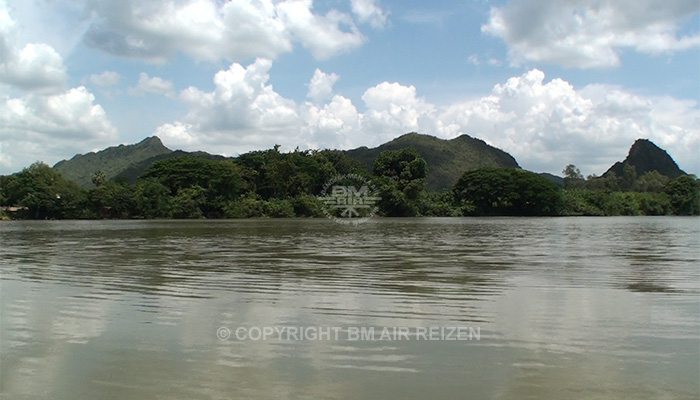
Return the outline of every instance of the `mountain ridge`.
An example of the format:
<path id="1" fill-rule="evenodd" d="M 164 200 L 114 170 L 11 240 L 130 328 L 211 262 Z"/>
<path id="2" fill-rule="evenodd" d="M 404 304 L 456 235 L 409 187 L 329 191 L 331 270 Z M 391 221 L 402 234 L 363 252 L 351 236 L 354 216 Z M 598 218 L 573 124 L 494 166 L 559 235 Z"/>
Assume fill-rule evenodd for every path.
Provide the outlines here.
<path id="1" fill-rule="evenodd" d="M 441 139 L 433 136 L 412 132 L 400 136 L 390 141 L 373 148 L 369 148 L 365 146 L 343 151 L 347 156 L 360 162 L 371 172 L 373 159 L 380 153 L 387 150 L 396 150 L 409 147 L 413 147 L 426 162 L 428 167 L 426 178 L 426 185 L 429 190 L 442 190 L 452 187 L 465 172 L 484 167 L 520 168 L 514 157 L 504 151 L 489 145 L 482 140 L 467 135 L 463 135 L 450 139 Z"/>
<path id="2" fill-rule="evenodd" d="M 372 148 L 363 146 L 348 150 L 338 150 L 348 157 L 362 164 L 367 171 L 371 172 L 374 159 L 381 151 L 414 148 L 427 164 L 426 187 L 431 190 L 440 191 L 452 187 L 465 172 L 484 167 L 521 168 L 514 157 L 505 151 L 489 145 L 483 140 L 466 135 L 462 135 L 451 139 L 442 139 L 429 135 L 410 132 Z M 76 155 L 69 160 L 62 160 L 52 167 L 85 188 L 92 187 L 92 175 L 98 170 L 104 172 L 107 179 L 124 181 L 134 183 L 152 163 L 177 156 L 193 156 L 224 160 L 229 157 L 216 155 L 201 151 L 191 152 L 168 149 L 157 136 L 150 136 L 135 144 L 113 146 L 99 151 Z M 656 171 L 671 178 L 677 177 L 685 174 L 666 151 L 660 148 L 647 139 L 637 139 L 631 147 L 625 160 L 612 165 L 602 176 L 614 173 L 618 176 L 622 176 L 626 165 L 633 166 L 638 177 L 649 171 Z M 561 187 L 564 179 L 556 175 L 541 173 L 548 179 Z"/>
<path id="3" fill-rule="evenodd" d="M 102 171 L 107 179 L 113 179 L 121 172 L 132 164 L 163 154 L 171 153 L 172 151 L 163 145 L 162 141 L 156 136 L 150 136 L 135 144 L 112 146 L 99 151 L 82 154 L 77 154 L 69 160 L 61 160 L 52 167 L 84 188 L 93 186 L 92 179 L 93 174 L 98 170 Z"/>
<path id="4" fill-rule="evenodd" d="M 483 167 L 519 168 L 517 161 L 508 153 L 487 144 L 483 140 L 464 135 L 451 139 L 441 139 L 434 136 L 410 132 L 373 148 L 363 146 L 348 150 L 340 150 L 343 154 L 361 163 L 368 172 L 372 172 L 372 164 L 376 155 L 385 150 L 395 150 L 412 147 L 425 159 L 428 165 L 426 183 L 427 189 L 442 190 L 452 187 L 462 174 L 468 171 Z M 58 162 L 53 167 L 85 188 L 92 187 L 92 176 L 97 169 L 103 171 L 107 179 L 118 180 L 134 183 L 153 162 L 179 156 L 196 156 L 217 159 L 224 159 L 228 157 L 202 152 L 188 152 L 180 150 L 173 151 L 164 146 L 157 136 L 147 138 L 136 144 L 113 146 L 97 152 L 76 155 L 71 159 Z"/>
<path id="5" fill-rule="evenodd" d="M 619 161 L 612 165 L 603 175 L 604 177 L 613 173 L 619 177 L 624 176 L 624 169 L 627 165 L 632 166 L 635 170 L 637 178 L 648 172 L 655 171 L 670 178 L 674 178 L 686 174 L 666 151 L 647 139 L 640 139 L 635 141 L 631 147 L 626 158 L 623 161 Z"/>

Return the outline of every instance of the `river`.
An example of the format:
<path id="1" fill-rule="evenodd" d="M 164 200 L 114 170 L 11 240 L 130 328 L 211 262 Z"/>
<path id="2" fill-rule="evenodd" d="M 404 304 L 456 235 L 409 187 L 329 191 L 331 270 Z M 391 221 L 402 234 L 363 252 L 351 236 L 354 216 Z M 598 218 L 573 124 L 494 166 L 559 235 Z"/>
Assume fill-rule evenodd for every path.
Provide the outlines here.
<path id="1" fill-rule="evenodd" d="M 338 224 L 326 219 L 153 221 L 12 221 L 0 223 L 0 396 L 4 399 L 406 399 L 698 399 L 700 393 L 700 219 L 675 217 L 583 218 L 441 218 L 405 219 L 377 218 L 356 226 Z"/>

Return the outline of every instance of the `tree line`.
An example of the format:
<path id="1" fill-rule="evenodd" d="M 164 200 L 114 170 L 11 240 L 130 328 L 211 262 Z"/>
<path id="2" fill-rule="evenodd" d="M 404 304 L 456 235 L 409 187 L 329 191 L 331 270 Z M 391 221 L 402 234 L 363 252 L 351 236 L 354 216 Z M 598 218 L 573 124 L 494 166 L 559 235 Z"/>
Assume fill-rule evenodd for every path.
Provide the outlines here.
<path id="1" fill-rule="evenodd" d="M 134 184 L 106 179 L 104 173 L 96 170 L 93 176 L 94 188 L 84 189 L 44 163 L 38 162 L 16 174 L 0 177 L 0 204 L 3 218 L 32 219 L 65 219 L 192 218 L 323 217 L 323 204 L 318 197 L 327 182 L 337 176 L 351 174 L 362 176 L 376 189 L 378 215 L 395 217 L 434 216 L 490 216 L 625 215 L 700 215 L 700 182 L 693 175 L 685 175 L 672 180 L 654 171 L 639 177 L 627 168 L 624 176 L 583 177 L 573 164 L 565 167 L 563 188 L 539 174 L 520 169 L 483 168 L 466 172 L 451 188 L 442 192 L 427 191 L 425 185 L 427 164 L 413 148 L 382 152 L 375 158 L 371 172 L 338 150 L 312 150 L 283 153 L 276 147 L 268 150 L 250 152 L 233 159 L 220 160 L 197 156 L 180 156 L 154 162 Z"/>

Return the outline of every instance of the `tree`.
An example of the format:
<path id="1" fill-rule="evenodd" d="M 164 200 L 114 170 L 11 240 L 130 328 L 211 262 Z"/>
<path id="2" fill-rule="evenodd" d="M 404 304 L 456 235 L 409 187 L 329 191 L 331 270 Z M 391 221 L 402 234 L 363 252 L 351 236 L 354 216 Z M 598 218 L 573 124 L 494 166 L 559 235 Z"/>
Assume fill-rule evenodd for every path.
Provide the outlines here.
<path id="1" fill-rule="evenodd" d="M 76 218 L 81 217 L 81 207 L 86 197 L 86 193 L 75 183 L 67 179 L 59 172 L 41 162 L 37 162 L 8 179 L 3 200 L 6 204 L 26 207 L 30 218 L 40 219 L 67 218 Z"/>
<path id="2" fill-rule="evenodd" d="M 234 160 L 219 160 L 195 156 L 181 156 L 155 162 L 145 171 L 143 177 L 147 179 L 154 179 L 166 187 L 173 198 L 177 198 L 181 205 L 192 200 L 189 196 L 196 192 L 199 199 L 203 196 L 204 201 L 197 200 L 200 215 L 189 215 L 193 210 L 186 211 L 180 210 L 178 215 L 182 217 L 211 216 L 220 216 L 224 214 L 223 209 L 229 201 L 236 198 L 245 192 L 248 185 L 244 179 L 242 169 Z M 193 192 L 187 190 L 192 188 L 198 188 Z"/>
<path id="3" fill-rule="evenodd" d="M 91 179 L 93 184 L 96 186 L 101 186 L 106 180 L 106 176 L 104 172 L 100 170 L 96 170 L 93 174 Z"/>
<path id="4" fill-rule="evenodd" d="M 154 178 L 149 178 L 141 181 L 137 184 L 134 195 L 134 200 L 138 214 L 142 217 L 147 218 L 167 218 L 171 216 L 172 212 L 172 207 L 170 195 L 170 190 L 164 185 Z"/>
<path id="5" fill-rule="evenodd" d="M 519 169 L 506 169 L 485 168 L 466 172 L 458 181 L 453 188 L 453 192 L 456 202 L 473 215 L 558 215 L 562 205 L 562 199 L 560 190 L 554 183 L 536 173 Z"/>
<path id="6" fill-rule="evenodd" d="M 671 207 L 671 212 L 676 215 L 700 215 L 700 182 L 693 175 L 682 175 L 672 180 L 664 187 L 664 191 L 668 196 Z"/>
<path id="7" fill-rule="evenodd" d="M 101 185 L 91 189 L 88 193 L 88 197 L 94 216 L 101 218 L 127 218 L 131 216 L 135 208 L 133 187 L 130 185 L 109 181 Z"/>
<path id="8" fill-rule="evenodd" d="M 637 191 L 646 192 L 653 192 L 657 193 L 662 191 L 665 186 L 669 181 L 668 177 L 655 170 L 646 173 L 639 177 L 633 185 L 633 189 Z"/>
<path id="9" fill-rule="evenodd" d="M 571 187 L 579 187 L 583 186 L 584 182 L 584 178 L 579 169 L 573 164 L 569 164 L 564 168 L 562 172 L 564 175 L 564 187 L 568 188 Z"/>
<path id="10" fill-rule="evenodd" d="M 206 190 L 198 185 L 196 185 L 186 188 L 180 189 L 177 194 L 172 200 L 172 216 L 175 218 L 200 218 L 203 216 L 202 207 L 206 205 Z"/>
<path id="11" fill-rule="evenodd" d="M 376 177 L 374 181 L 378 187 L 380 199 L 378 206 L 385 215 L 392 216 L 414 216 L 418 214 L 420 208 L 419 200 L 425 193 L 426 162 L 412 147 L 399 150 L 391 151 L 384 151 L 378 154 L 373 163 L 373 172 Z"/>
<path id="12" fill-rule="evenodd" d="M 637 172 L 635 167 L 629 164 L 625 164 L 623 168 L 623 175 L 621 180 L 620 187 L 623 190 L 629 190 L 633 189 L 633 187 L 637 179 Z"/>

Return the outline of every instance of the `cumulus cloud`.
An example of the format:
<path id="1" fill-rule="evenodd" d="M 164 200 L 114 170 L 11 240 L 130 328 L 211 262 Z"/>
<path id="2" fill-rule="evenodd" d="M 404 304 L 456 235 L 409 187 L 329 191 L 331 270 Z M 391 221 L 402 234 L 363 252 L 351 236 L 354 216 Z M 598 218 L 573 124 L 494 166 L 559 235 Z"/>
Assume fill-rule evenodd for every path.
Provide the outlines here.
<path id="1" fill-rule="evenodd" d="M 153 0 L 146 2 L 135 0 L 124 0 L 117 2 L 109 0 L 95 0 L 90 2 L 90 11 L 97 16 L 85 35 L 85 41 L 88 45 L 116 55 L 163 62 L 179 51 L 198 59 L 213 61 L 221 59 L 236 61 L 257 57 L 274 58 L 281 53 L 291 51 L 295 42 L 309 49 L 316 58 L 322 59 L 356 48 L 364 42 L 364 38 L 355 25 L 350 15 L 334 10 L 322 15 L 312 13 L 313 2 L 309 0 L 288 0 L 277 2 L 270 0 L 232 0 L 225 2 L 214 0 Z"/>
<path id="2" fill-rule="evenodd" d="M 246 67 L 236 63 L 232 64 L 228 70 L 219 71 L 214 77 L 214 90 L 207 93 L 192 86 L 182 91 L 178 97 L 190 108 L 187 115 L 180 121 L 160 126 L 156 132 L 163 140 L 190 148 L 194 145 L 210 146 L 214 144 L 225 151 L 234 151 L 238 149 L 252 150 L 264 146 L 268 146 L 278 140 L 289 144 L 290 136 L 298 132 L 299 122 L 296 104 L 291 100 L 284 98 L 273 90 L 272 86 L 267 84 L 272 63 L 266 59 L 257 59 L 254 63 Z"/>
<path id="3" fill-rule="evenodd" d="M 114 86 L 118 84 L 120 79 L 120 74 L 114 71 L 105 71 L 100 74 L 92 74 L 89 79 L 94 84 L 98 86 L 105 87 Z"/>
<path id="4" fill-rule="evenodd" d="M 503 39 L 508 47 L 509 58 L 513 64 L 519 65 L 528 61 L 545 62 L 568 67 L 588 68 L 617 66 L 620 62 L 619 51 L 630 48 L 640 53 L 651 54 L 670 53 L 700 46 L 700 34 L 681 35 L 681 22 L 699 11 L 697 0 L 681 0 L 670 2 L 662 0 L 511 0 L 506 5 L 491 7 L 489 21 L 481 27 L 483 32 Z"/>
<path id="5" fill-rule="evenodd" d="M 435 106 L 418 97 L 414 86 L 404 86 L 398 83 L 384 82 L 366 90 L 362 97 L 367 109 L 363 115 L 362 122 L 363 130 L 374 133 L 378 138 L 387 139 L 394 137 L 397 132 L 405 133 L 414 131 L 419 132 L 431 132 L 435 135 Z"/>
<path id="6" fill-rule="evenodd" d="M 373 28 L 377 29 L 382 28 L 386 25 L 388 16 L 384 10 L 376 4 L 375 0 L 352 0 L 351 3 L 352 11 L 357 17 L 359 22 L 364 23 L 369 23 Z"/>
<path id="7" fill-rule="evenodd" d="M 524 168 L 542 172 L 560 173 L 566 164 L 574 163 L 586 174 L 601 174 L 616 161 L 622 160 L 636 138 L 648 138 L 667 150 L 689 172 L 700 172 L 696 154 L 700 144 L 700 110 L 697 101 L 638 95 L 610 85 L 591 85 L 578 89 L 562 79 L 545 80 L 544 72 L 535 69 L 496 85 L 490 94 L 471 100 L 438 107 L 420 96 L 416 88 L 395 82 L 382 82 L 366 90 L 362 96 L 363 112 L 348 98 L 336 93 L 326 103 L 296 102 L 277 94 L 268 83 L 271 61 L 261 59 L 246 67 L 234 63 L 228 70 L 218 72 L 214 78 L 215 88 L 210 93 L 189 87 L 178 96 L 190 109 L 182 119 L 160 126 L 156 132 L 169 146 L 231 154 L 269 147 L 280 143 L 287 151 L 296 147 L 317 148 L 347 148 L 378 145 L 404 133 L 415 131 L 449 139 L 465 133 L 479 138 L 512 154 Z M 315 71 L 316 78 L 326 73 Z"/>
<path id="8" fill-rule="evenodd" d="M 63 85 L 67 78 L 66 67 L 64 66 L 62 57 L 50 46 L 42 43 L 37 44 L 31 43 L 26 45 L 18 52 L 11 51 L 7 61 L 0 65 L 0 80 L 11 85 L 24 89 L 39 89 L 55 87 Z"/>
<path id="9" fill-rule="evenodd" d="M 332 93 L 334 85 L 339 78 L 339 76 L 334 73 L 328 74 L 318 69 L 316 69 L 308 85 L 308 90 L 307 97 L 316 102 L 320 102 L 329 98 Z"/>
<path id="10" fill-rule="evenodd" d="M 545 83 L 545 74 L 538 70 L 532 70 L 520 76 L 510 78 L 503 84 L 496 85 L 489 96 L 448 107 L 438 118 L 459 125 L 459 131 L 479 137 L 511 153 L 523 167 L 537 171 L 560 173 L 565 164 L 574 163 L 586 173 L 602 174 L 612 163 L 623 159 L 636 138 L 648 138 L 669 151 L 683 167 L 693 171 L 700 169 L 693 154 L 700 146 L 700 113 L 697 102 L 639 96 L 608 85 L 594 85 L 577 90 L 565 80 L 555 79 Z"/>
<path id="11" fill-rule="evenodd" d="M 276 5 L 278 15 L 291 35 L 295 38 L 318 59 L 326 59 L 338 53 L 349 51 L 360 46 L 365 39 L 358 29 L 349 15 L 332 9 L 324 16 L 316 15 L 311 12 L 312 0 L 289 0 Z"/>
<path id="12" fill-rule="evenodd" d="M 26 166 L 27 155 L 34 159 L 49 162 L 57 162 L 56 154 L 74 154 L 79 151 L 84 151 L 85 144 L 98 148 L 112 144 L 117 137 L 116 130 L 106 116 L 103 108 L 95 102 L 95 96 L 84 87 L 78 87 L 59 94 L 48 96 L 33 94 L 17 98 L 6 97 L 0 101 L 0 142 L 2 149 L 0 156 L 0 166 L 3 170 L 16 171 Z"/>
<path id="13" fill-rule="evenodd" d="M 5 1 L 0 0 L 0 81 L 21 89 L 30 90 L 55 88 L 63 86 L 67 78 L 66 69 L 62 58 L 54 48 L 44 43 L 28 43 L 23 46 L 17 44 L 17 25 L 10 14 L 9 9 Z"/>
<path id="14" fill-rule="evenodd" d="M 372 138 L 368 138 L 361 128 L 361 115 L 357 110 L 350 99 L 340 95 L 334 95 L 330 102 L 320 107 L 309 103 L 304 104 L 301 108 L 300 117 L 301 135 L 305 140 L 303 144 L 311 148 L 350 148 L 357 143 L 369 143 L 373 142 Z"/>
<path id="15" fill-rule="evenodd" d="M 163 79 L 159 77 L 149 77 L 147 73 L 142 72 L 139 76 L 139 80 L 137 86 L 128 89 L 128 93 L 134 95 L 143 95 L 147 93 L 162 95 L 168 97 L 174 97 L 175 93 L 174 86 L 172 82 Z"/>

